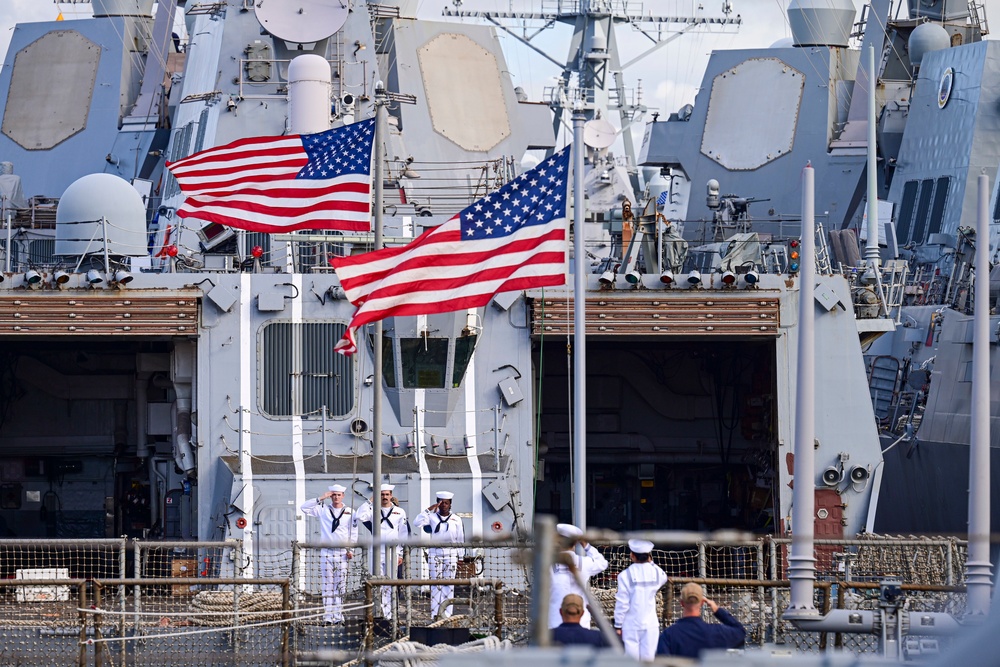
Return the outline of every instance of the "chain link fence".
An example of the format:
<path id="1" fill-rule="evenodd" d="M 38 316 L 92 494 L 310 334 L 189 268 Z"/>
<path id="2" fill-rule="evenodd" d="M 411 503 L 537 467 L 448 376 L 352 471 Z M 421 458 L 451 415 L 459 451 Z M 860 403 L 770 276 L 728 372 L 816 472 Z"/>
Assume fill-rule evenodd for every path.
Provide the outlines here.
<path id="1" fill-rule="evenodd" d="M 348 545 L 297 543 L 248 558 L 238 542 L 164 542 L 124 540 L 0 540 L 0 612 L 0 665 L 146 665 L 230 663 L 272 665 L 295 664 L 296 657 L 332 649 L 356 660 L 406 641 L 454 641 L 461 639 L 526 643 L 531 624 L 532 544 L 516 542 L 462 544 L 447 600 L 452 616 L 433 615 L 428 547 L 408 544 L 388 548 L 386 571 L 373 566 L 382 553 L 362 544 L 334 567 L 330 555 Z M 748 645 L 784 644 L 801 651 L 820 652 L 834 648 L 869 654 L 879 649 L 876 636 L 802 632 L 781 618 L 790 598 L 786 567 L 790 540 L 767 538 L 742 542 L 698 542 L 686 547 L 653 550 L 653 559 L 671 578 L 661 593 L 658 612 L 664 628 L 680 616 L 679 588 L 693 580 L 746 626 Z M 880 580 L 888 576 L 902 579 L 907 610 L 964 614 L 965 542 L 952 538 L 870 537 L 853 540 L 817 540 L 816 609 L 878 609 Z M 595 545 L 608 560 L 608 569 L 591 579 L 592 590 L 608 618 L 613 618 L 617 576 L 630 563 L 627 545 L 619 541 Z M 333 615 L 334 592 L 339 592 L 339 619 Z"/>

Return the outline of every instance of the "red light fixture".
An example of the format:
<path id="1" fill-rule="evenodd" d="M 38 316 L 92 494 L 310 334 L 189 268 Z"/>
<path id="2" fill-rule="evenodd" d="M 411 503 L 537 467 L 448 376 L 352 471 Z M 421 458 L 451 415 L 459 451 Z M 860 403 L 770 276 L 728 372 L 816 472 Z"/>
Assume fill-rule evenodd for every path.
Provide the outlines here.
<path id="1" fill-rule="evenodd" d="M 176 245 L 170 245 L 165 249 L 166 253 L 169 257 L 176 257 L 178 254 L 178 249 Z"/>
<path id="2" fill-rule="evenodd" d="M 255 245 L 251 250 L 251 254 L 254 258 L 259 259 L 264 253 L 263 249 L 260 245 Z"/>

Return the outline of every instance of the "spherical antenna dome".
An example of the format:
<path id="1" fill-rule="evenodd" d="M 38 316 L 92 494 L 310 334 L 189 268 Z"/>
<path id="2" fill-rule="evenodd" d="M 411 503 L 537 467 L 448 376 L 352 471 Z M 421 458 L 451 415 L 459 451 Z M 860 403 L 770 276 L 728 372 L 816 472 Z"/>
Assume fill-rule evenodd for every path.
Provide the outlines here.
<path id="1" fill-rule="evenodd" d="M 918 67 L 927 52 L 949 48 L 951 44 L 949 33 L 944 27 L 938 24 L 928 22 L 918 26 L 912 31 L 908 41 L 908 48 L 911 64 Z"/>
<path id="2" fill-rule="evenodd" d="M 792 48 L 794 45 L 794 41 L 792 37 L 785 37 L 775 41 L 770 47 L 771 49 L 786 48 Z"/>
<path id="3" fill-rule="evenodd" d="M 146 235 L 146 209 L 141 196 L 129 182 L 113 174 L 98 173 L 85 176 L 75 181 L 65 190 L 57 205 L 55 255 L 78 256 L 104 253 L 104 230 L 107 230 L 108 254 L 112 256 L 144 256 L 148 254 Z"/>

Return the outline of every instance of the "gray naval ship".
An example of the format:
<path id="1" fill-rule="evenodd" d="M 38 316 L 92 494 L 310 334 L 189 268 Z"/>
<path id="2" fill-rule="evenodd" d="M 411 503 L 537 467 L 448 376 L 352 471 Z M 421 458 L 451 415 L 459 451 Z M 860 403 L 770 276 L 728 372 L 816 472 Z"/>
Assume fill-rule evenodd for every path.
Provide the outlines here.
<path id="1" fill-rule="evenodd" d="M 720 221 L 731 229 L 781 237 L 801 211 L 796 172 L 808 160 L 817 171 L 816 204 L 819 267 L 847 277 L 859 325 L 868 388 L 884 451 L 871 472 L 876 495 L 870 503 L 866 528 L 875 532 L 962 533 L 967 529 L 970 423 L 971 286 L 976 272 L 973 259 L 979 174 L 988 176 L 991 226 L 1000 221 L 998 109 L 995 91 L 1000 44 L 989 39 L 984 3 L 939 0 L 869 3 L 857 19 L 852 2 L 792 2 L 787 10 L 793 37 L 766 49 L 713 52 L 696 102 L 647 125 L 641 164 L 660 167 L 668 193 L 665 215 L 684 224 L 684 236 L 694 244 L 715 240 Z M 877 166 L 873 182 L 878 198 L 879 254 L 883 274 L 904 271 L 903 292 L 866 286 L 864 250 L 857 241 L 866 238 L 870 70 L 863 55 L 870 48 L 874 51 Z M 838 379 L 831 375 L 817 378 L 819 409 L 834 421 L 863 416 L 845 405 Z M 836 467 L 842 438 L 820 439 L 817 462 Z M 993 530 L 998 528 L 1000 460 L 992 456 Z M 866 326 L 863 319 L 888 312 L 894 327 Z M 997 258 L 997 234 L 992 226 L 989 240 L 991 258 Z M 837 487 L 836 472 L 817 481 Z M 709 183 L 707 207 L 699 193 Z M 817 343 L 824 356 L 833 346 Z"/>
<path id="2" fill-rule="evenodd" d="M 896 203 L 879 291 L 860 280 L 857 240 L 844 233 L 858 227 L 864 198 L 865 116 L 858 50 L 849 46 L 854 9 L 791 3 L 795 45 L 714 53 L 696 104 L 650 121 L 639 157 L 612 155 L 610 118 L 642 118 L 622 87 L 614 35 L 619 23 L 675 23 L 679 17 L 632 16 L 614 2 L 570 3 L 534 19 L 575 25 L 565 76 L 548 101 L 530 102 L 512 81 L 494 28 L 474 22 L 417 20 L 409 2 L 190 2 L 134 0 L 94 0 L 92 19 L 17 25 L 0 79 L 3 280 L 0 284 L 0 449 L 5 535 L 19 538 L 133 536 L 242 542 L 247 576 L 270 574 L 267 556 L 316 535 L 297 508 L 335 482 L 346 484 L 351 506 L 369 496 L 375 459 L 410 515 L 432 504 L 435 490 L 451 490 L 470 536 L 524 536 L 538 511 L 570 519 L 574 494 L 585 493 L 589 525 L 623 530 L 736 528 L 782 535 L 791 529 L 802 169 L 810 160 L 816 171 L 819 220 L 841 243 L 821 246 L 817 292 L 817 536 L 833 538 L 871 530 L 962 530 L 964 493 L 932 494 L 935 482 L 962 491 L 964 358 L 971 180 L 981 167 L 996 175 L 995 43 L 982 42 L 981 8 L 927 0 L 901 18 L 883 1 L 867 9 L 862 39 L 883 53 L 879 82 L 880 198 Z M 373 248 L 371 234 L 246 232 L 175 215 L 184 197 L 163 164 L 236 139 L 298 132 L 295 105 L 318 105 L 327 128 L 373 117 L 380 81 L 388 104 L 383 210 L 387 244 L 398 244 L 443 221 L 521 172 L 524 158 L 556 149 L 554 110 L 586 114 L 587 250 L 587 479 L 573 480 L 570 351 L 573 294 L 568 287 L 498 295 L 487 307 L 451 314 L 394 318 L 349 359 L 332 351 L 353 312 L 327 259 Z M 926 51 L 917 76 L 913 37 L 923 25 L 942 26 L 949 48 Z M 305 54 L 327 60 L 330 77 L 296 79 L 292 61 Z M 930 390 L 910 388 L 937 354 Z M 922 501 L 947 509 L 947 525 L 931 522 Z M 379 433 L 372 430 L 375 393 L 386 405 Z M 381 387 L 372 366 L 375 344 L 384 351 Z M 876 337 L 894 349 L 872 359 Z M 950 99 L 939 100 L 946 72 L 951 72 Z M 886 435 L 901 443 L 883 457 Z"/>

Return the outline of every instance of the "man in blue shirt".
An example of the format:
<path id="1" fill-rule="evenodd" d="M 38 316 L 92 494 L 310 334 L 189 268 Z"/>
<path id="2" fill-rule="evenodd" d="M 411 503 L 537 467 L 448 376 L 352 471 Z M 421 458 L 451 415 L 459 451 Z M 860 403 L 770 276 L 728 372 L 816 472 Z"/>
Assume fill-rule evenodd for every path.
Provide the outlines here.
<path id="1" fill-rule="evenodd" d="M 701 650 L 736 648 L 744 645 L 746 633 L 742 624 L 726 610 L 722 608 L 715 602 L 705 597 L 703 589 L 699 584 L 691 582 L 684 585 L 681 590 L 682 617 L 662 632 L 658 642 L 656 654 L 698 658 Z M 701 619 L 703 604 L 707 604 L 721 624 L 710 624 Z"/>
<path id="2" fill-rule="evenodd" d="M 559 611 L 563 622 L 552 630 L 552 639 L 554 643 L 564 645 L 588 645 L 596 647 L 604 647 L 608 645 L 600 631 L 588 629 L 581 626 L 580 621 L 584 611 L 584 605 L 582 597 L 576 594 L 568 594 L 563 599 Z"/>

